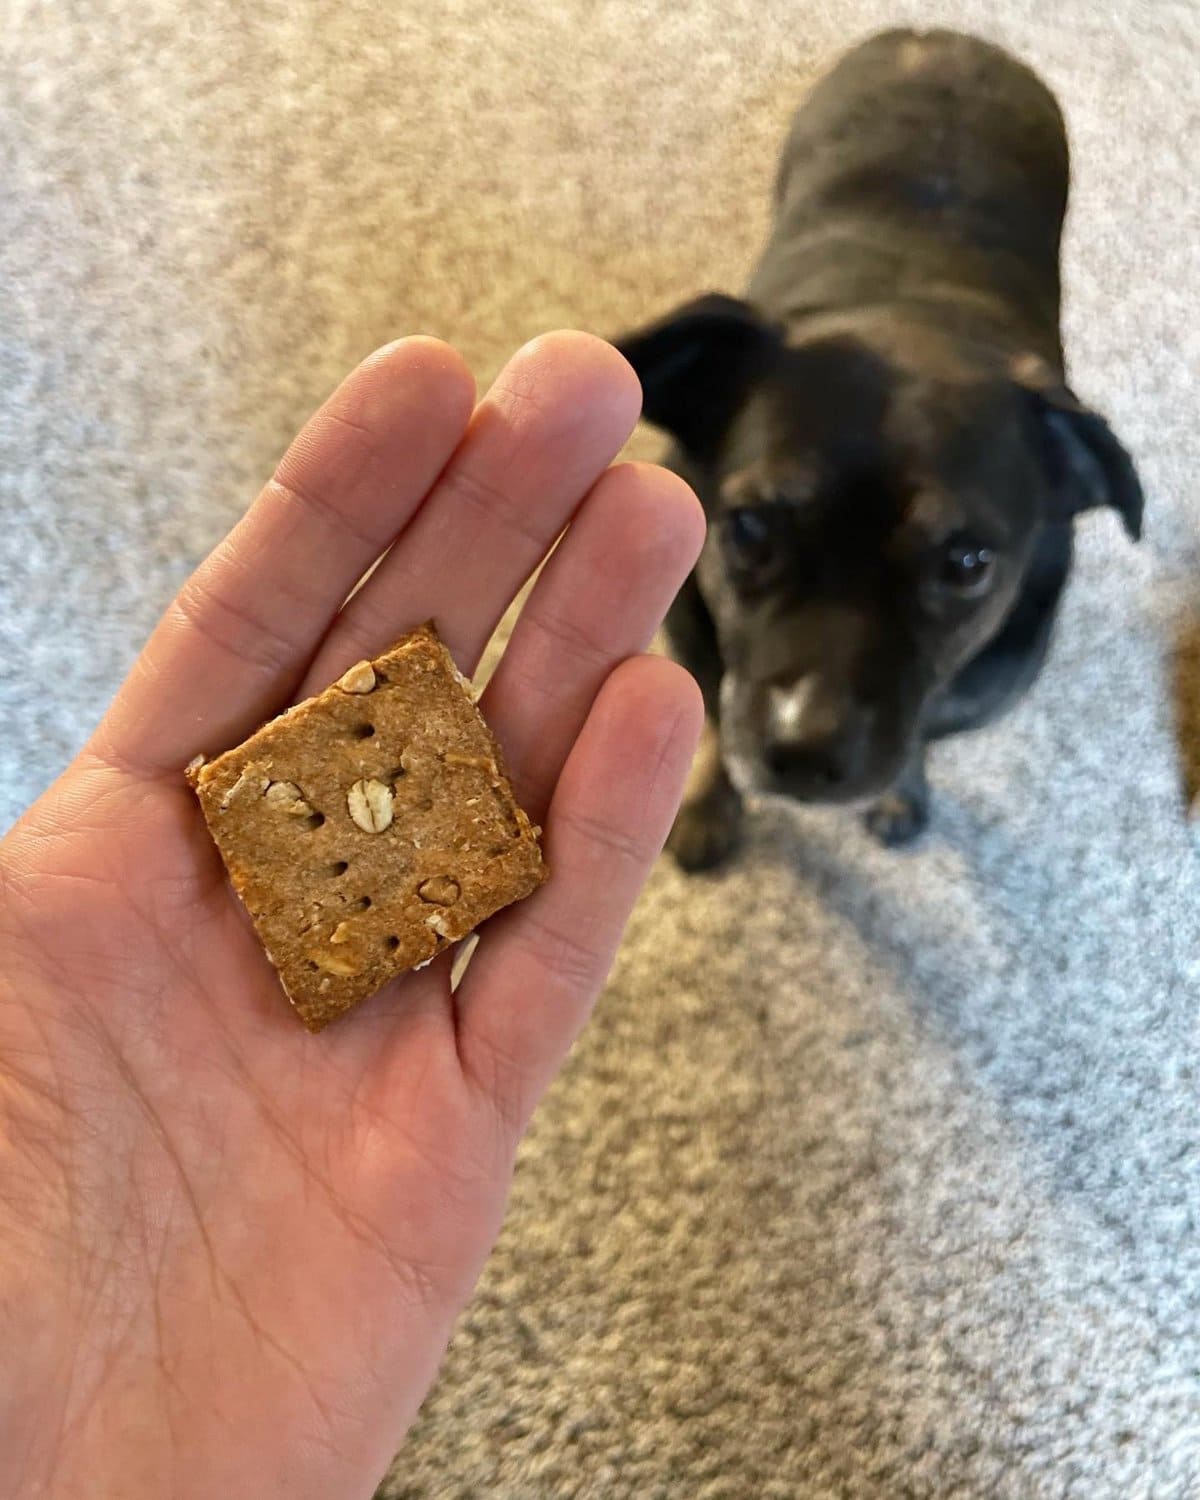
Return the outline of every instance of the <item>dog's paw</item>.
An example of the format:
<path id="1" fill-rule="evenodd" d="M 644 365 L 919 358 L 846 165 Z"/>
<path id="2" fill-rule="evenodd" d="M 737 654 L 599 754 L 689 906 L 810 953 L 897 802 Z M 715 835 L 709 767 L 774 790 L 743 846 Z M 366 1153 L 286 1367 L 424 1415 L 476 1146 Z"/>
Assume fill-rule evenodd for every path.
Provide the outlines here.
<path id="1" fill-rule="evenodd" d="M 886 847 L 898 848 L 910 845 L 917 841 L 928 827 L 930 818 L 928 797 L 915 797 L 894 792 L 884 796 L 867 811 L 864 822 L 868 830 Z"/>
<path id="2" fill-rule="evenodd" d="M 734 794 L 685 804 L 678 814 L 667 842 L 667 848 L 682 870 L 691 873 L 713 868 L 727 858 L 740 842 L 742 823 L 741 803 Z"/>

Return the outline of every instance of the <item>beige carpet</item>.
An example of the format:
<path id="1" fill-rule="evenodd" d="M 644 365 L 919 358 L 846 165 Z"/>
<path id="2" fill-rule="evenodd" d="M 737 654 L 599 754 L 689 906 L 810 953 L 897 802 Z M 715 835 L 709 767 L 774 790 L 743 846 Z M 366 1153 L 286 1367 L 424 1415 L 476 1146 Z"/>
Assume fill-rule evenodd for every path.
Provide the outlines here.
<path id="1" fill-rule="evenodd" d="M 1176 670 L 1177 651 L 1200 668 L 1198 487 L 1200 14 L 1191 0 L 1006 0 L 886 7 L 871 0 L 500 0 L 300 1 L 9 0 L 1 38 L 0 389 L 0 825 L 17 813 L 76 747 L 176 583 L 237 516 L 289 434 L 349 364 L 382 340 L 417 329 L 455 340 L 484 379 L 521 340 L 552 325 L 616 330 L 698 289 L 740 285 L 762 235 L 775 152 L 788 114 L 816 69 L 857 36 L 904 18 L 951 21 L 1009 41 L 1061 90 L 1078 163 L 1067 259 L 1069 345 L 1079 389 L 1109 412 L 1139 458 L 1149 493 L 1148 540 L 1135 552 L 1110 517 L 1090 518 L 1051 669 L 1009 723 L 938 753 L 934 836 L 915 856 L 883 855 L 844 817 L 764 808 L 742 858 L 726 875 L 690 883 L 663 865 L 642 902 L 597 1020 L 532 1129 L 504 1236 L 386 1493 L 394 1500 L 717 1500 L 963 1497 L 1185 1500 L 1200 1493 L 1200 1154 L 1197 1076 L 1200 871 L 1182 816 L 1176 686 L 1198 731 L 1200 692 Z"/>

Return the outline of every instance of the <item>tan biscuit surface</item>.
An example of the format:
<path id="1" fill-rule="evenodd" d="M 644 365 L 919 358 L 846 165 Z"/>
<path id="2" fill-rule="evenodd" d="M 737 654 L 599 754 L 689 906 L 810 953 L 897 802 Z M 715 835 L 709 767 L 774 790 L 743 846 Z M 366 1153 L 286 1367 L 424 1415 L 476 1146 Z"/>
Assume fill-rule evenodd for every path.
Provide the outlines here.
<path id="1" fill-rule="evenodd" d="M 433 957 L 499 909 L 531 893 L 547 877 L 534 829 L 514 798 L 498 747 L 434 628 L 426 625 L 371 662 L 356 664 L 336 684 L 265 725 L 240 746 L 187 770 L 213 838 L 289 998 L 305 1025 L 315 1031 L 396 975 Z"/>

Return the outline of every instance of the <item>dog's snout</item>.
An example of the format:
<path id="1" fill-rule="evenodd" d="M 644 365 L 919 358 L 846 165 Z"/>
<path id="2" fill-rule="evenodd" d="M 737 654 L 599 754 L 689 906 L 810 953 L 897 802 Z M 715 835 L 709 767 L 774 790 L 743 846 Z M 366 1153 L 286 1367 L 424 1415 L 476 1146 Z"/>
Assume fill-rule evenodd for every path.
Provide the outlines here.
<path id="1" fill-rule="evenodd" d="M 763 758 L 769 770 L 795 794 L 813 796 L 834 795 L 861 775 L 866 739 L 858 718 L 815 678 L 807 678 L 785 688 L 770 688 Z"/>

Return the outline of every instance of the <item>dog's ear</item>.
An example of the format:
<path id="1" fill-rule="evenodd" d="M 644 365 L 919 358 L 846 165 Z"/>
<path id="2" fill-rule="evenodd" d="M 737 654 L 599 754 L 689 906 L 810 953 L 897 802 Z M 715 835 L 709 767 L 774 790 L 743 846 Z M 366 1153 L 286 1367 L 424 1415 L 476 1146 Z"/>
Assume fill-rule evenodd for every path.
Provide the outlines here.
<path id="1" fill-rule="evenodd" d="M 657 321 L 613 341 L 637 373 L 643 389 L 643 417 L 673 435 L 688 452 L 702 458 L 714 448 L 744 396 L 755 371 L 769 362 L 782 343 L 780 332 L 747 303 L 725 295 L 709 294 L 686 304 Z"/>
<path id="2" fill-rule="evenodd" d="M 1135 540 L 1141 537 L 1144 505 L 1143 491 L 1131 457 L 1102 416 L 1083 405 L 1073 393 L 1038 356 L 1026 356 L 1014 363 L 1013 373 L 1029 402 L 1045 464 L 1066 517 L 1105 504 L 1117 510 L 1130 537 Z"/>

